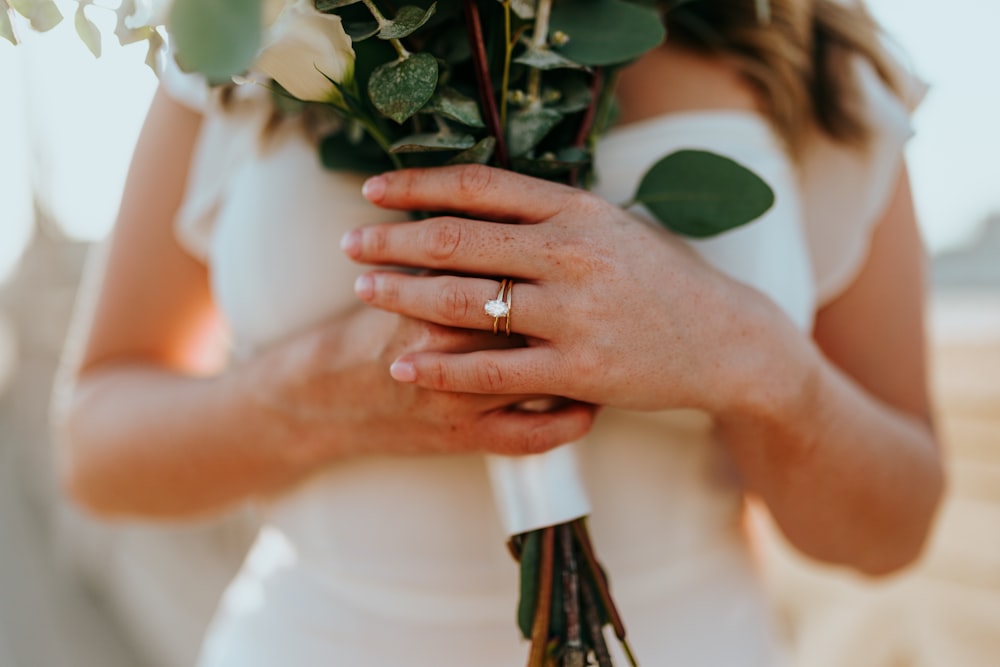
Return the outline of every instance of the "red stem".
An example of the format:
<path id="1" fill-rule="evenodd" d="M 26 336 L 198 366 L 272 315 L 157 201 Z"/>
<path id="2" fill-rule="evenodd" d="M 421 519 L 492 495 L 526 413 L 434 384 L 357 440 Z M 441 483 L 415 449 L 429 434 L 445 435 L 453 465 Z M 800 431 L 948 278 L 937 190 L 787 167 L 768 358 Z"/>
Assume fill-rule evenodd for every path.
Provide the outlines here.
<path id="1" fill-rule="evenodd" d="M 586 109 L 577 132 L 573 145 L 578 148 L 583 147 L 591 133 L 596 115 L 596 111 L 600 101 L 601 88 L 603 81 L 603 70 L 599 67 L 594 69 L 590 88 L 591 96 L 591 102 Z M 579 169 L 575 168 L 571 170 L 569 177 L 569 184 L 575 187 L 579 187 Z"/>
<path id="2" fill-rule="evenodd" d="M 496 140 L 495 154 L 499 166 L 505 169 L 510 169 L 510 162 L 505 139 L 504 130 L 500 122 L 499 112 L 493 90 L 488 64 L 480 16 L 475 0 L 464 0 L 463 3 L 471 49 L 474 62 L 476 66 L 476 76 L 479 93 L 484 109 L 487 127 Z"/>

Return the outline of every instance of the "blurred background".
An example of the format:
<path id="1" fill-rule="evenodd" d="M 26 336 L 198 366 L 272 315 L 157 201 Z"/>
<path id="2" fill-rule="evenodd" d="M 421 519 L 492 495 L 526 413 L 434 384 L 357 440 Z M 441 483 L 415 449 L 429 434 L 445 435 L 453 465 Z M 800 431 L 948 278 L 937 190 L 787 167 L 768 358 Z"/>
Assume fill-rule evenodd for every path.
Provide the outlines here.
<path id="1" fill-rule="evenodd" d="M 47 413 L 60 353 L 88 250 L 109 234 L 130 154 L 156 82 L 144 63 L 144 46 L 120 48 L 113 38 L 104 40 L 104 56 L 97 62 L 72 31 L 72 3 L 60 3 L 69 18 L 47 36 L 28 34 L 17 49 L 0 39 L 0 531 L 0 667 L 181 667 L 191 664 L 203 628 L 220 591 L 239 561 L 254 527 L 249 513 L 184 525 L 103 524 L 81 514 L 64 500 L 56 482 Z M 870 6 L 931 89 L 915 118 L 917 134 L 907 150 L 922 228 L 933 262 L 933 287 L 929 315 L 934 393 L 952 481 L 932 543 L 921 564 L 906 574 L 875 584 L 802 562 L 764 526 L 766 563 L 797 664 L 807 667 L 995 666 L 1000 663 L 1000 458 L 1000 144 L 1000 85 L 994 67 L 1000 60 L 1000 3 L 952 0 L 945 6 L 931 0 L 870 0 Z M 106 35 L 113 34 L 113 13 L 92 5 L 90 15 Z"/>

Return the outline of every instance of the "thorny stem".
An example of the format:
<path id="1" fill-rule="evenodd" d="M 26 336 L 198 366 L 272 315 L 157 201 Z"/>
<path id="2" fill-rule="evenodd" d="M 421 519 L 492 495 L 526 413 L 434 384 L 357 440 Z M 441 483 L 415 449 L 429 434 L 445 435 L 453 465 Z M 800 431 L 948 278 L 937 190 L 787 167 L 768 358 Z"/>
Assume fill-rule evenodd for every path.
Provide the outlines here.
<path id="1" fill-rule="evenodd" d="M 543 49 L 547 44 L 550 17 L 552 5 L 552 0 L 538 0 L 536 8 L 536 14 L 531 43 L 533 49 Z M 541 104 L 541 70 L 533 67 L 529 73 L 527 92 L 529 103 L 532 108 L 538 108 Z"/>
<path id="2" fill-rule="evenodd" d="M 473 59 L 475 64 L 477 84 L 486 117 L 487 126 L 496 140 L 496 147 L 495 152 L 499 166 L 505 169 L 510 169 L 510 163 L 504 131 L 500 118 L 489 71 L 481 22 L 479 12 L 474 0 L 462 0 Z"/>

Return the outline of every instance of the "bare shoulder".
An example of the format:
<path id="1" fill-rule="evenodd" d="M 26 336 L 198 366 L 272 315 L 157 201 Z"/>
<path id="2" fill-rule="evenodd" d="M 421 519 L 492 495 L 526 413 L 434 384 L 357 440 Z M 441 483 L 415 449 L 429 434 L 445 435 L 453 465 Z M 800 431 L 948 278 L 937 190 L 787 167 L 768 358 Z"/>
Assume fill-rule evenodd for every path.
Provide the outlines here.
<path id="1" fill-rule="evenodd" d="M 722 57 L 716 57 L 669 44 L 648 53 L 622 72 L 618 88 L 622 124 L 665 114 L 704 110 L 732 110 L 759 111 L 760 107 L 755 92 L 731 63 Z"/>

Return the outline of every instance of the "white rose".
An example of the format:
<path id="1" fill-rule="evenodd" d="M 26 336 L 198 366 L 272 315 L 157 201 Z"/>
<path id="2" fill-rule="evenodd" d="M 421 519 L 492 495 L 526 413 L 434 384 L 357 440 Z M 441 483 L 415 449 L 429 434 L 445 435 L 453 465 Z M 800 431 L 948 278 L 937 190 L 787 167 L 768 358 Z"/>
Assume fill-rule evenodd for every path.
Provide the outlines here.
<path id="1" fill-rule="evenodd" d="M 119 12 L 127 12 L 126 23 L 127 27 L 134 28 L 149 26 L 161 26 L 166 25 L 174 0 L 133 0 L 133 2 L 122 2 Z M 264 26 L 272 25 L 288 0 L 261 0 L 262 22 Z"/>
<path id="2" fill-rule="evenodd" d="M 327 102 L 340 100 L 340 95 L 330 80 L 349 86 L 353 75 L 355 58 L 350 37 L 345 33 L 339 16 L 325 14 L 316 10 L 311 0 L 297 0 L 283 9 L 272 26 L 267 31 L 263 50 L 260 54 L 254 68 L 270 77 L 297 98 L 306 101 Z"/>

